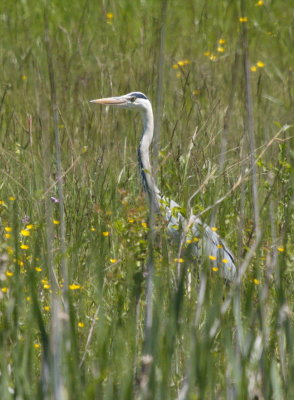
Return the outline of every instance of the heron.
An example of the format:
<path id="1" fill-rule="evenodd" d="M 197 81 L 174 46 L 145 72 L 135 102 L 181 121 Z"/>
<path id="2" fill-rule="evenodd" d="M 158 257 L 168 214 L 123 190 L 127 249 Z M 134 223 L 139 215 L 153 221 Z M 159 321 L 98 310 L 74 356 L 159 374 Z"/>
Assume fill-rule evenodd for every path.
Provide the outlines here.
<path id="1" fill-rule="evenodd" d="M 187 224 L 186 218 L 184 216 L 178 203 L 163 196 L 156 183 L 155 177 L 152 173 L 152 169 L 150 161 L 150 145 L 151 147 L 154 131 L 154 122 L 152 106 L 150 101 L 144 93 L 140 92 L 132 92 L 121 96 L 104 98 L 92 100 L 89 102 L 120 108 L 139 111 L 141 115 L 143 124 L 143 130 L 140 142 L 138 148 L 138 162 L 143 190 L 148 196 L 152 208 L 156 213 L 162 213 L 167 225 L 167 234 L 174 240 L 180 240 L 180 233 Z M 197 261 L 201 257 L 207 257 L 211 266 L 214 271 L 219 271 L 220 275 L 227 281 L 232 281 L 236 275 L 236 268 L 233 255 L 223 239 L 211 228 L 198 217 L 192 215 L 189 220 L 189 228 L 186 233 L 188 246 L 191 246 L 193 256 Z"/>

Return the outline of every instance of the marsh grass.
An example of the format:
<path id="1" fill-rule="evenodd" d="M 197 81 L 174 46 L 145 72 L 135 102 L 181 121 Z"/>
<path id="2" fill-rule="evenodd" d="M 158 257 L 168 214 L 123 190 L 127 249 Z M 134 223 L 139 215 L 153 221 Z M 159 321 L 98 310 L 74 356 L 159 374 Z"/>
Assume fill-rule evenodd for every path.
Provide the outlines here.
<path id="1" fill-rule="evenodd" d="M 138 2 L 121 0 L 116 2 L 2 2 L 0 6 L 1 63 L 0 122 L 1 161 L 0 206 L 0 297 L 0 395 L 1 399 L 209 399 L 290 399 L 294 397 L 293 292 L 293 135 L 293 53 L 290 49 L 293 36 L 290 6 L 281 1 L 247 2 L 246 15 L 241 13 L 241 1 L 167 1 L 166 8 L 158 1 Z M 199 266 L 191 263 L 184 248 L 183 263 L 177 262 L 178 252 L 165 237 L 163 222 L 159 220 L 152 247 L 153 257 L 152 322 L 146 351 L 146 263 L 150 254 L 148 247 L 148 207 L 141 193 L 136 163 L 136 150 L 141 131 L 140 118 L 131 113 L 89 105 L 89 99 L 126 93 L 132 90 L 142 90 L 161 108 L 157 178 L 164 193 L 179 202 L 188 214 L 189 206 L 224 237 L 237 257 L 237 265 L 245 267 L 238 283 L 227 287 L 205 258 Z M 250 147 L 244 66 L 244 23 L 247 24 L 249 77 L 252 99 L 254 146 Z M 46 18 L 56 96 L 51 95 L 45 39 Z M 256 168 L 255 182 L 257 197 L 252 196 L 252 159 Z M 256 218 L 260 221 L 260 236 L 256 242 Z M 60 161 L 56 144 L 57 130 L 61 146 Z M 64 209 L 64 226 L 62 221 L 60 200 Z M 248 22 L 240 22 L 239 17 L 248 17 Z"/>

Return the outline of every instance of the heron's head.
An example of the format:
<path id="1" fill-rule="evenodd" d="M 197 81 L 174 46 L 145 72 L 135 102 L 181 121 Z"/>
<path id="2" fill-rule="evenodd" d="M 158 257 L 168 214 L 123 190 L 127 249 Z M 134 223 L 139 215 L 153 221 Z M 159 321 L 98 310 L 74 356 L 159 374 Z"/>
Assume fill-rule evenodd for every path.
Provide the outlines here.
<path id="1" fill-rule="evenodd" d="M 139 92 L 132 92 L 130 93 L 122 96 L 116 97 L 102 98 L 100 99 L 92 100 L 89 102 L 100 104 L 108 105 L 117 107 L 121 108 L 138 110 L 139 111 L 146 110 L 149 106 L 150 108 L 150 102 L 148 98 L 143 93 Z"/>

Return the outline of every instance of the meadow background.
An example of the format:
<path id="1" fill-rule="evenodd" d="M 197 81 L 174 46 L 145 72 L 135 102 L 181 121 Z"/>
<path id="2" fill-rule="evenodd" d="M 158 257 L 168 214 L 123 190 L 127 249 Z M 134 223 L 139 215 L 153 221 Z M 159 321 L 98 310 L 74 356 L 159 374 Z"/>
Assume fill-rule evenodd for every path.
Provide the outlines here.
<path id="1" fill-rule="evenodd" d="M 294 397 L 293 257 L 293 59 L 293 8 L 284 0 L 244 1 L 219 0 L 117 1 L 2 1 L 0 5 L 0 161 L 0 399 L 290 399 Z M 157 111 L 156 120 L 160 132 L 154 154 L 158 183 L 164 193 L 187 208 L 190 195 L 198 191 L 191 204 L 194 214 L 199 214 L 225 238 L 243 269 L 238 282 L 227 286 L 206 259 L 197 266 L 184 258 L 179 264 L 177 250 L 164 238 L 164 228 L 157 233 L 156 246 L 152 246 L 148 228 L 148 206 L 141 192 L 136 160 L 136 150 L 141 131 L 140 117 L 130 112 L 104 108 L 88 103 L 92 99 L 131 92 L 142 91 L 148 95 Z M 149 331 L 146 325 L 146 263 L 151 251 L 153 258 L 152 320 Z M 177 267 L 183 271 L 180 282 L 177 278 Z"/>

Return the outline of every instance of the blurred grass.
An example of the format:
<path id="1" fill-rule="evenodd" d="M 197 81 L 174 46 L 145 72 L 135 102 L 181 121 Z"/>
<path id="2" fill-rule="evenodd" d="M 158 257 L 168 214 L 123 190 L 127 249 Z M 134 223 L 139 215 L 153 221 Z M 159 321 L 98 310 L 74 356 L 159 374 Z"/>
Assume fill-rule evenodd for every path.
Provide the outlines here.
<path id="1" fill-rule="evenodd" d="M 136 163 L 136 149 L 141 130 L 139 117 L 127 112 L 94 107 L 88 103 L 89 99 L 141 90 L 155 101 L 161 24 L 161 2 L 154 1 L 52 2 L 47 4 L 31 0 L 19 2 L 2 1 L 0 7 L 1 64 L 0 119 L 1 162 L 0 205 L 0 275 L 1 279 L 0 342 L 1 399 L 57 398 L 52 379 L 54 360 L 58 361 L 64 387 L 60 398 L 111 399 L 147 398 L 166 399 L 240 399 L 257 398 L 290 399 L 294 397 L 293 295 L 293 129 L 282 130 L 276 140 L 270 141 L 283 126 L 293 124 L 293 23 L 293 10 L 281 0 L 247 2 L 249 53 L 252 68 L 251 84 L 254 103 L 256 158 L 267 148 L 257 162 L 262 240 L 238 291 L 233 291 L 231 305 L 226 312 L 222 312 L 224 301 L 230 291 L 204 261 L 202 267 L 184 263 L 183 285 L 175 286 L 176 250 L 160 244 L 155 250 L 154 304 L 152 354 L 146 392 L 142 390 L 144 374 L 141 369 L 145 308 L 145 262 L 147 258 L 147 208 L 140 191 Z M 229 191 L 241 173 L 246 178 L 218 207 L 216 215 L 205 213 L 201 218 L 213 222 L 241 262 L 254 240 L 251 182 L 244 174 L 250 168 L 248 139 L 246 129 L 240 12 L 239 2 L 213 0 L 196 2 L 169 0 L 167 12 L 163 84 L 164 93 L 158 178 L 161 189 L 185 207 L 190 196 L 211 176 L 193 201 L 194 213 L 199 213 Z M 56 316 L 68 320 L 69 328 L 59 335 L 61 354 L 53 354 L 56 332 L 52 323 L 52 279 L 49 275 L 50 247 L 57 280 L 62 288 L 60 236 L 59 215 L 59 203 L 52 201 L 52 225 L 48 228 L 44 204 L 52 197 L 58 199 L 53 128 L 47 61 L 44 40 L 44 12 L 49 18 L 49 30 L 56 84 L 64 182 L 63 188 L 66 219 L 66 255 L 69 268 L 69 314 Z M 226 128 L 227 144 L 223 169 L 219 169 L 222 134 Z M 232 107 L 228 127 L 223 127 L 229 103 Z M 197 127 L 197 135 L 189 156 L 189 144 Z M 62 301 L 61 291 L 53 294 Z M 21 235 L 23 228 L 30 236 Z"/>

